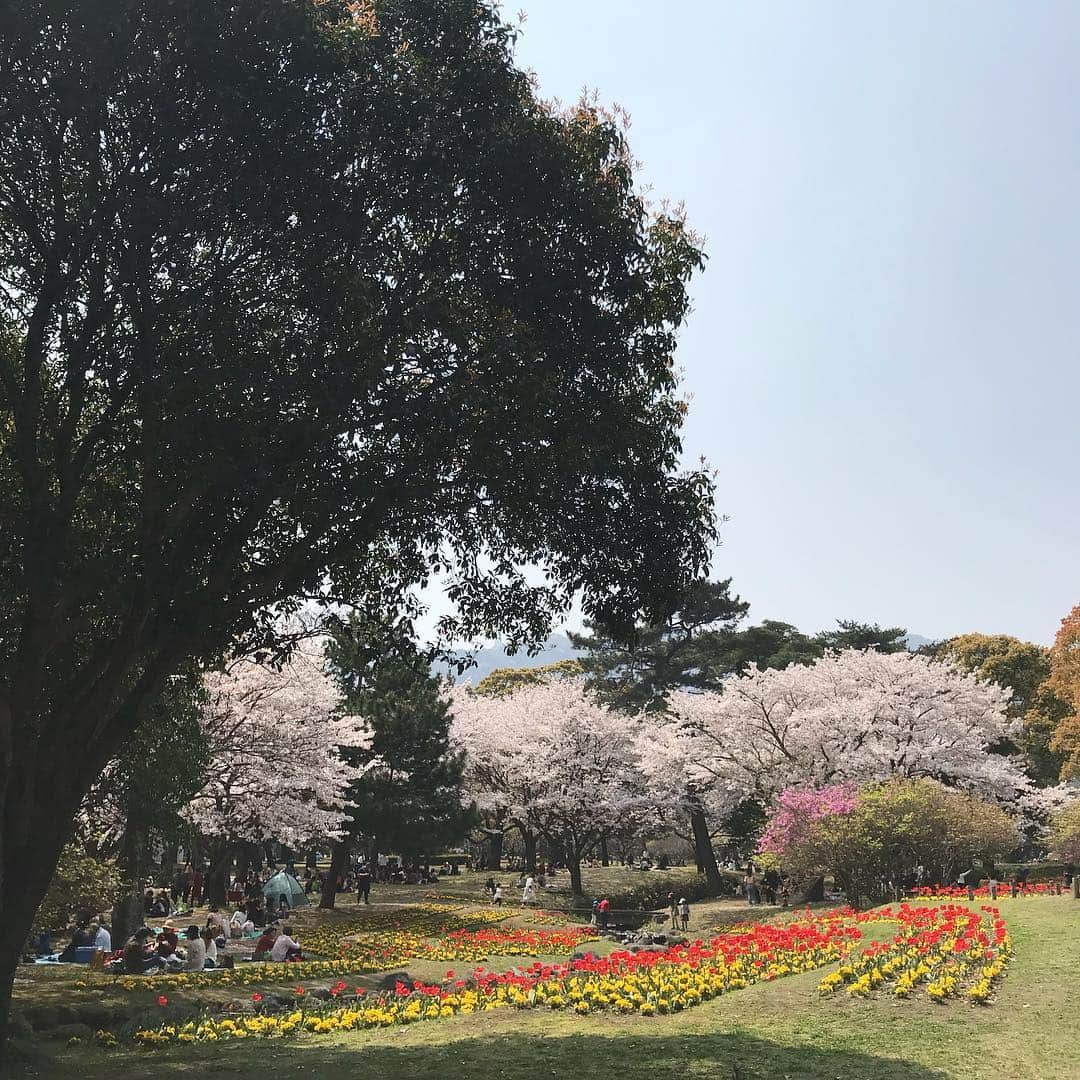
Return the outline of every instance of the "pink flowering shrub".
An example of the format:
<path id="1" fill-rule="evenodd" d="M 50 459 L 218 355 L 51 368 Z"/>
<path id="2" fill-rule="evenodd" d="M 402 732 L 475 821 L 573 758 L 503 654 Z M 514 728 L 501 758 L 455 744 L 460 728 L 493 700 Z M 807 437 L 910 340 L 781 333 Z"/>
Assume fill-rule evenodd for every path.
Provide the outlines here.
<path id="1" fill-rule="evenodd" d="M 776 799 L 775 809 L 758 844 L 758 852 L 782 855 L 791 844 L 805 838 L 812 823 L 828 816 L 851 814 L 856 807 L 858 792 L 854 784 L 838 784 L 821 787 L 789 787 L 782 791 Z"/>

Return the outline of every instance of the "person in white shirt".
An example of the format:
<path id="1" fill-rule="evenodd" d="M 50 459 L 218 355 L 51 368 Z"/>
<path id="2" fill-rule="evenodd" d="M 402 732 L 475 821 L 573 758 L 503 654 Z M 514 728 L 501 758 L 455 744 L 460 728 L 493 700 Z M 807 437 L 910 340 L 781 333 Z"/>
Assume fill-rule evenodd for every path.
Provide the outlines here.
<path id="1" fill-rule="evenodd" d="M 230 918 L 229 923 L 229 936 L 234 939 L 241 938 L 245 931 L 253 928 L 253 923 L 251 923 L 244 911 L 237 909 Z"/>
<path id="2" fill-rule="evenodd" d="M 186 957 L 183 967 L 184 971 L 201 971 L 205 968 L 206 948 L 198 928 L 193 925 L 186 930 L 184 944 Z"/>
<path id="3" fill-rule="evenodd" d="M 275 940 L 271 950 L 271 961 L 276 962 L 283 962 L 302 958 L 300 943 L 292 938 L 292 926 L 285 926 L 280 934 Z"/>
<path id="4" fill-rule="evenodd" d="M 96 925 L 96 933 L 93 934 L 92 943 L 95 948 L 103 950 L 107 954 L 112 953 L 111 935 L 110 931 L 104 926 L 97 924 L 91 924 L 90 930 L 93 932 Z"/>
<path id="5" fill-rule="evenodd" d="M 203 930 L 201 937 L 203 941 L 206 953 L 206 959 L 208 966 L 217 966 L 218 956 L 218 950 L 213 929 L 208 927 Z"/>

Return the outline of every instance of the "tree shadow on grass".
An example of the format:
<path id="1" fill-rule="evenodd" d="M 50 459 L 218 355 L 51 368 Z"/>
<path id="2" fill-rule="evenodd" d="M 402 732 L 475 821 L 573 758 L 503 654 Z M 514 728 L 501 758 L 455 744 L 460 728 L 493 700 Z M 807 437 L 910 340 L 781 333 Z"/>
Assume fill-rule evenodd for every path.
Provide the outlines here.
<path id="1" fill-rule="evenodd" d="M 305 1080 L 353 1080 L 358 1077 L 397 1078 L 404 1080 L 546 1080 L 551 1077 L 579 1080 L 684 1080 L 695 1077 L 723 1080 L 946 1080 L 953 1075 L 901 1060 L 803 1045 L 786 1045 L 738 1032 L 641 1037 L 627 1034 L 544 1036 L 508 1033 L 497 1036 L 484 1036 L 437 1043 L 394 1046 L 362 1040 L 285 1042 L 253 1040 L 133 1056 L 101 1055 L 99 1064 L 66 1062 L 62 1069 L 28 1075 L 57 1080 L 78 1077 L 85 1080 L 114 1075 L 129 1080 L 192 1080 L 207 1076 L 264 1080 L 268 1076 L 302 1075 Z"/>

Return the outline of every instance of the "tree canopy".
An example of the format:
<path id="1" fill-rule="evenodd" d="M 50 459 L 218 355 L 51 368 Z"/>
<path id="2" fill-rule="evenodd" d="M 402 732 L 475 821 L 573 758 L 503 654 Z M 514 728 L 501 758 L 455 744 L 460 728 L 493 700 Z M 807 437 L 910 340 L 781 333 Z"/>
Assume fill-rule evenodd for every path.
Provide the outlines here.
<path id="1" fill-rule="evenodd" d="M 441 681 L 422 657 L 387 655 L 369 662 L 365 648 L 349 633 L 335 633 L 329 642 L 328 653 L 335 679 L 342 693 L 344 709 L 361 716 L 371 739 L 366 748 L 342 752 L 368 767 L 350 789 L 350 841 L 363 837 L 372 848 L 409 857 L 434 856 L 447 844 L 461 841 L 468 827 L 468 816 L 462 801 L 462 753 L 450 743 L 449 701 Z"/>
<path id="2" fill-rule="evenodd" d="M 1064 756 L 1061 774 L 1063 779 L 1080 777 L 1080 605 L 1076 605 L 1062 621 L 1050 651 L 1051 672 L 1045 686 L 1067 704 L 1066 714 L 1058 720 L 1050 744 L 1050 750 Z"/>
<path id="3" fill-rule="evenodd" d="M 145 0 L 40 0 L 4 7 L 0 51 L 0 692 L 0 1020 L 7 1004 L 7 975 L 81 797 L 168 676 L 187 660 L 272 645 L 282 615 L 312 598 L 415 612 L 415 590 L 437 578 L 457 608 L 441 622 L 447 636 L 537 640 L 577 593 L 589 618 L 619 626 L 654 617 L 706 564 L 713 533 L 711 479 L 702 471 L 680 471 L 682 401 L 671 353 L 688 308 L 687 282 L 703 255 L 679 216 L 650 210 L 636 190 L 631 154 L 618 123 L 588 103 L 561 112 L 540 101 L 512 56 L 514 34 L 491 4 L 467 0 Z M 541 567 L 545 584 L 530 585 L 524 566 Z"/>
<path id="4" fill-rule="evenodd" d="M 1024 753 L 1030 772 L 1041 784 L 1053 784 L 1059 779 L 1065 756 L 1051 750 L 1049 745 L 1059 723 L 1069 713 L 1069 704 L 1047 684 L 1051 671 L 1051 651 L 1042 646 L 1006 635 L 968 633 L 948 640 L 938 647 L 937 656 L 980 678 L 1012 691 L 1006 710 L 1010 717 L 1021 721 L 1022 729 L 1015 737 L 1016 746 Z"/>

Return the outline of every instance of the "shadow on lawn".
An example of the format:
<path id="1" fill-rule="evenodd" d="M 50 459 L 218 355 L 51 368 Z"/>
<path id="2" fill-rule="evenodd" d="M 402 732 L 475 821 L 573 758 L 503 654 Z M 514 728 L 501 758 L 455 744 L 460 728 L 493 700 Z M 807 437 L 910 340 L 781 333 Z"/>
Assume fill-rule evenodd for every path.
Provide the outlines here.
<path id="1" fill-rule="evenodd" d="M 655 1037 L 578 1035 L 542 1037 L 511 1033 L 429 1045 L 389 1046 L 362 1042 L 253 1042 L 134 1057 L 108 1055 L 60 1070 L 30 1075 L 53 1078 L 122 1076 L 127 1080 L 177 1080 L 199 1076 L 258 1078 L 267 1075 L 302 1074 L 306 1080 L 352 1080 L 356 1077 L 400 1078 L 413 1080 L 544 1080 L 548 1077 L 594 1080 L 675 1080 L 701 1076 L 714 1080 L 945 1080 L 949 1074 L 904 1061 L 851 1052 L 781 1044 L 739 1033 Z"/>

